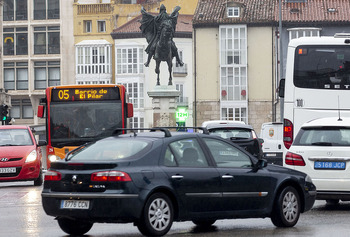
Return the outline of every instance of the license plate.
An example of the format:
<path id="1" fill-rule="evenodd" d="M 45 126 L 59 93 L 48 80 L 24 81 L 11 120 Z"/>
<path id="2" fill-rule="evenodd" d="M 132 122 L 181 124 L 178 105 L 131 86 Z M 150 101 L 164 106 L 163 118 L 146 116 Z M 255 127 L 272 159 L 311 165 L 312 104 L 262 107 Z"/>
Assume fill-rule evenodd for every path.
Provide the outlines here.
<path id="1" fill-rule="evenodd" d="M 315 161 L 314 166 L 315 169 L 326 169 L 341 170 L 345 170 L 346 164 L 346 162 L 339 162 L 319 161 Z"/>
<path id="2" fill-rule="evenodd" d="M 89 205 L 91 203 L 87 200 L 61 200 L 61 209 L 89 209 Z"/>
<path id="3" fill-rule="evenodd" d="M 4 173 L 2 174 L 7 173 L 16 173 L 16 168 L 12 167 L 10 168 L 0 168 L 0 173 Z"/>

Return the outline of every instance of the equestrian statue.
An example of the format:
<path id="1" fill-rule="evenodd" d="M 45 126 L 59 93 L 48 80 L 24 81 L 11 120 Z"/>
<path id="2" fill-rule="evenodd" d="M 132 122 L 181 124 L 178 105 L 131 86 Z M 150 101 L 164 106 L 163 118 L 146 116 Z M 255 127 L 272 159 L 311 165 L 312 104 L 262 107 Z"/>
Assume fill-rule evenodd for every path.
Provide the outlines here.
<path id="1" fill-rule="evenodd" d="M 160 85 L 160 81 L 159 77 L 160 71 L 159 67 L 161 62 L 163 61 L 167 62 L 169 74 L 169 80 L 168 85 L 172 85 L 172 61 L 173 57 L 175 57 L 179 65 L 183 67 L 183 63 L 180 58 L 178 52 L 177 48 L 173 40 L 174 35 L 180 8 L 179 6 L 175 7 L 174 11 L 169 15 L 167 14 L 165 6 L 162 4 L 158 15 L 154 16 L 146 11 L 142 6 L 141 10 L 142 16 L 140 28 L 148 43 L 148 45 L 145 50 L 148 55 L 147 61 L 144 65 L 148 67 L 151 59 L 153 58 L 156 62 L 156 66 L 155 71 L 157 75 L 157 85 Z"/>

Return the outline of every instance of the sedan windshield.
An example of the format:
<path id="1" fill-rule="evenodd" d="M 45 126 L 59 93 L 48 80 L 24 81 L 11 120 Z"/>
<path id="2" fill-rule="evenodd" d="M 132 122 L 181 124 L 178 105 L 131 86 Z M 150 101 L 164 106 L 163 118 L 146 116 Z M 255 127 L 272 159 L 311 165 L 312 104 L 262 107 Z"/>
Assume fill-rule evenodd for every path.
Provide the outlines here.
<path id="1" fill-rule="evenodd" d="M 330 127 L 317 127 L 313 128 L 302 128 L 299 133 L 295 140 L 294 145 L 303 145 L 326 146 L 350 146 L 350 128 Z"/>
<path id="2" fill-rule="evenodd" d="M 33 142 L 30 135 L 28 130 L 26 129 L 0 129 L 0 146 L 29 146 L 33 145 Z"/>
<path id="3" fill-rule="evenodd" d="M 220 128 L 218 129 L 212 129 L 208 132 L 210 132 L 210 134 L 219 136 L 223 138 L 233 138 L 231 137 L 238 138 L 245 138 L 250 139 L 252 138 L 251 131 L 247 129 L 241 129 L 233 128 L 235 129 L 225 128 Z"/>

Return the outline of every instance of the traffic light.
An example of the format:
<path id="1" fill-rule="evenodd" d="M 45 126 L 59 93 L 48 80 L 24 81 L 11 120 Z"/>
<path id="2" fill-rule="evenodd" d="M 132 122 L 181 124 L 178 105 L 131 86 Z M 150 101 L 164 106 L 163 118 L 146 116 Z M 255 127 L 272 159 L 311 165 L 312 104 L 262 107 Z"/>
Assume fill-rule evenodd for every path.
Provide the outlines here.
<path id="1" fill-rule="evenodd" d="M 0 107 L 1 111 L 1 118 L 0 116 L 2 123 L 1 121 L 2 125 L 8 125 L 11 120 L 11 117 L 8 116 L 8 106 L 4 104 Z"/>

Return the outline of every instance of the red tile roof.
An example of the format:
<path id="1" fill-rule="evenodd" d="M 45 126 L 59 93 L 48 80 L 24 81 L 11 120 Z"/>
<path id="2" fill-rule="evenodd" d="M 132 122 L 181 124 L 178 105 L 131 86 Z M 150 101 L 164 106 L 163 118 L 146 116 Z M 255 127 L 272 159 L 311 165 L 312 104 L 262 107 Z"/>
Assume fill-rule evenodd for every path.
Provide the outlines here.
<path id="1" fill-rule="evenodd" d="M 115 29 L 114 29 L 112 34 L 125 33 L 141 33 L 140 26 L 141 15 L 139 15 L 125 24 Z M 177 33 L 181 32 L 186 33 L 191 33 L 192 31 L 192 23 L 193 15 L 185 15 L 179 14 L 176 27 L 176 31 Z M 158 13 L 152 13 L 152 15 L 156 15 Z"/>
<path id="2" fill-rule="evenodd" d="M 193 25 L 197 27 L 203 26 L 203 27 L 212 25 L 241 23 L 248 24 L 274 24 L 278 23 L 279 17 L 279 0 L 199 0 L 193 20 Z M 282 18 L 284 23 L 320 23 L 337 24 L 341 23 L 346 24 L 350 24 L 350 0 L 306 0 L 304 3 L 300 2 L 287 2 L 286 0 L 282 0 Z M 241 16 L 237 18 L 232 17 L 230 18 L 226 16 L 226 6 L 227 2 L 232 2 L 241 4 Z"/>

